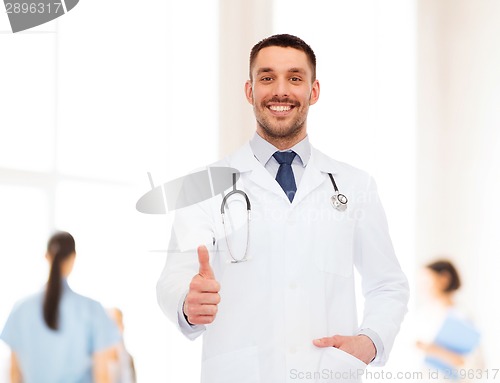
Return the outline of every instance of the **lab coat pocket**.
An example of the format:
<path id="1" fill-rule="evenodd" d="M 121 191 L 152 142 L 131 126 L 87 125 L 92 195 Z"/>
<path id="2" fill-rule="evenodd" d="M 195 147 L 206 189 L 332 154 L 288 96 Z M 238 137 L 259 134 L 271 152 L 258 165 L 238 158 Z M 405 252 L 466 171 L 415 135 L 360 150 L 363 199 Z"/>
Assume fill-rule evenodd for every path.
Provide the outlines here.
<path id="1" fill-rule="evenodd" d="M 258 346 L 251 346 L 245 348 L 215 356 L 207 359 L 203 362 L 201 383 L 257 383 L 261 382 L 259 369 Z"/>
<path id="2" fill-rule="evenodd" d="M 320 362 L 320 377 L 315 383 L 331 383 L 335 382 L 350 383 L 360 383 L 367 365 L 356 357 L 346 352 L 334 347 L 328 347 L 323 350 Z"/>
<path id="3" fill-rule="evenodd" d="M 318 250 L 315 256 L 317 266 L 320 270 L 346 277 L 352 276 L 353 267 L 354 221 L 350 219 L 346 216 L 342 216 L 338 221 L 327 222 L 318 229 L 320 237 L 318 239 Z"/>

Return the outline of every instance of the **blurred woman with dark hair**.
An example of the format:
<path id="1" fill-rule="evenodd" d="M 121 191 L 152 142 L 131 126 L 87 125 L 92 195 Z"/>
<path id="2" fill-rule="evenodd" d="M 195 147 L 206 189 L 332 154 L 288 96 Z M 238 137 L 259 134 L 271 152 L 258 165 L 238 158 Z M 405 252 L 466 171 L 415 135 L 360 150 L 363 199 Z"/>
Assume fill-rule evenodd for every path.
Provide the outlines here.
<path id="1" fill-rule="evenodd" d="M 482 358 L 480 349 L 477 345 L 471 346 L 471 350 L 459 352 L 449 347 L 445 347 L 435 340 L 443 330 L 443 326 L 457 326 L 452 330 L 448 327 L 447 332 L 456 332 L 459 328 L 463 333 L 453 334 L 453 342 L 460 344 L 456 339 L 469 336 L 473 338 L 477 335 L 466 335 L 466 333 L 478 333 L 471 321 L 457 302 L 456 295 L 462 284 L 459 272 L 452 262 L 446 259 L 440 259 L 425 265 L 426 279 L 431 309 L 426 312 L 424 317 L 420 322 L 430 324 L 432 329 L 429 334 L 432 338 L 417 341 L 417 348 L 424 352 L 427 363 L 444 371 L 436 381 L 447 381 L 460 378 L 465 383 L 467 377 L 461 376 L 457 373 L 472 368 L 480 368 L 482 364 Z"/>
<path id="2" fill-rule="evenodd" d="M 437 261 L 427 264 L 426 267 L 431 276 L 432 286 L 431 284 L 432 293 L 437 300 L 445 307 L 452 307 L 455 303 L 455 292 L 458 291 L 462 283 L 458 272 L 454 265 L 449 260 L 437 260 Z"/>
<path id="3" fill-rule="evenodd" d="M 109 383 L 109 363 L 111 350 L 120 340 L 118 328 L 108 316 L 100 303 L 73 292 L 67 282 L 67 278 L 72 271 L 76 255 L 75 242 L 72 236 L 66 232 L 57 232 L 48 241 L 46 257 L 50 264 L 49 278 L 44 290 L 16 304 L 10 315 L 0 336 L 11 348 L 11 383 L 93 383 Z"/>
<path id="4" fill-rule="evenodd" d="M 461 281 L 458 272 L 452 263 L 447 260 L 439 260 L 426 265 L 427 274 L 428 276 L 431 298 L 435 300 L 437 305 L 446 311 L 454 307 L 455 303 L 454 297 L 456 291 L 461 287 Z M 428 355 L 434 356 L 444 360 L 456 368 L 460 367 L 464 364 L 464 360 L 463 356 L 443 348 L 431 342 L 428 343 L 419 341 L 416 346 Z"/>

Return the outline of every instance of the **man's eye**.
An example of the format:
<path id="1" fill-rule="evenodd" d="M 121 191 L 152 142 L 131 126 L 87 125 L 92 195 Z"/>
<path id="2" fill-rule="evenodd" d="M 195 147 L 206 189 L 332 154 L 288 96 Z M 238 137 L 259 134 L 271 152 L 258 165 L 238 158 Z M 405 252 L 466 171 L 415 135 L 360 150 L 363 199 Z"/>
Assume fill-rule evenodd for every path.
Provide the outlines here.
<path id="1" fill-rule="evenodd" d="M 297 77 L 292 77 L 291 80 L 293 82 L 297 82 L 301 81 L 301 78 Z"/>
<path id="2" fill-rule="evenodd" d="M 270 77 L 264 77 L 260 79 L 262 80 L 260 81 L 268 82 L 272 80 L 272 78 Z"/>

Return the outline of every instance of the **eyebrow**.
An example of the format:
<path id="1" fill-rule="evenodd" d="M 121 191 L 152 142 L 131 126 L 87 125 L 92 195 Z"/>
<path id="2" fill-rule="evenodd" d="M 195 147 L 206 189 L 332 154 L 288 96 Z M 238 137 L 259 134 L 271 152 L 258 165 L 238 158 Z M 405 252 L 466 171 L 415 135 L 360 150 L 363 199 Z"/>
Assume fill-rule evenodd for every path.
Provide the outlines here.
<path id="1" fill-rule="evenodd" d="M 272 68 L 268 67 L 258 68 L 256 75 L 259 75 L 263 73 L 271 73 L 275 71 Z M 293 67 L 287 70 L 290 73 L 297 73 L 305 75 L 306 73 L 304 69 Z"/>
<path id="2" fill-rule="evenodd" d="M 293 73 L 297 73 L 305 75 L 306 74 L 305 70 L 304 70 L 300 68 L 291 68 L 287 71 Z"/>
<path id="3" fill-rule="evenodd" d="M 257 71 L 256 75 L 263 74 L 261 73 L 266 73 L 273 72 L 273 69 L 269 67 L 265 67 L 263 68 L 259 68 Z"/>

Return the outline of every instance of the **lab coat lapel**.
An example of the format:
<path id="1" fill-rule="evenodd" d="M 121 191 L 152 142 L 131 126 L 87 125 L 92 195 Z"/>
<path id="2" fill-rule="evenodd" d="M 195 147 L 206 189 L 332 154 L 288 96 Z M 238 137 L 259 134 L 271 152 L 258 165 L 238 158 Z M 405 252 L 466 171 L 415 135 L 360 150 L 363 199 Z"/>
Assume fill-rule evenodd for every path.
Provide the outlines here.
<path id="1" fill-rule="evenodd" d="M 315 167 L 311 158 L 308 165 L 306 167 L 303 175 L 299 185 L 298 186 L 297 191 L 292 204 L 294 206 L 296 206 L 313 191 L 322 184 L 325 180 L 324 174 Z"/>
<path id="2" fill-rule="evenodd" d="M 236 168 L 242 173 L 249 172 L 248 179 L 266 190 L 272 192 L 281 197 L 285 200 L 288 201 L 286 196 L 279 184 L 255 157 L 248 142 L 239 150 L 233 154 L 230 159 L 230 166 Z"/>
<path id="3" fill-rule="evenodd" d="M 324 182 L 329 181 L 327 173 L 337 174 L 339 169 L 338 163 L 331 159 L 312 147 L 311 150 L 311 157 L 305 170 L 293 201 L 292 206 L 297 205 Z M 287 201 L 288 200 L 280 185 L 270 174 L 265 168 L 255 157 L 248 142 L 239 150 L 232 155 L 229 160 L 229 166 L 236 168 L 242 173 L 249 173 L 249 179 L 253 182 L 266 190 L 272 192 Z"/>
<path id="4" fill-rule="evenodd" d="M 327 175 L 329 173 L 335 174 L 338 170 L 336 165 L 334 162 L 312 147 L 311 150 L 311 156 L 305 170 L 293 201 L 293 206 L 297 205 L 313 191 L 325 182 L 330 182 Z"/>

